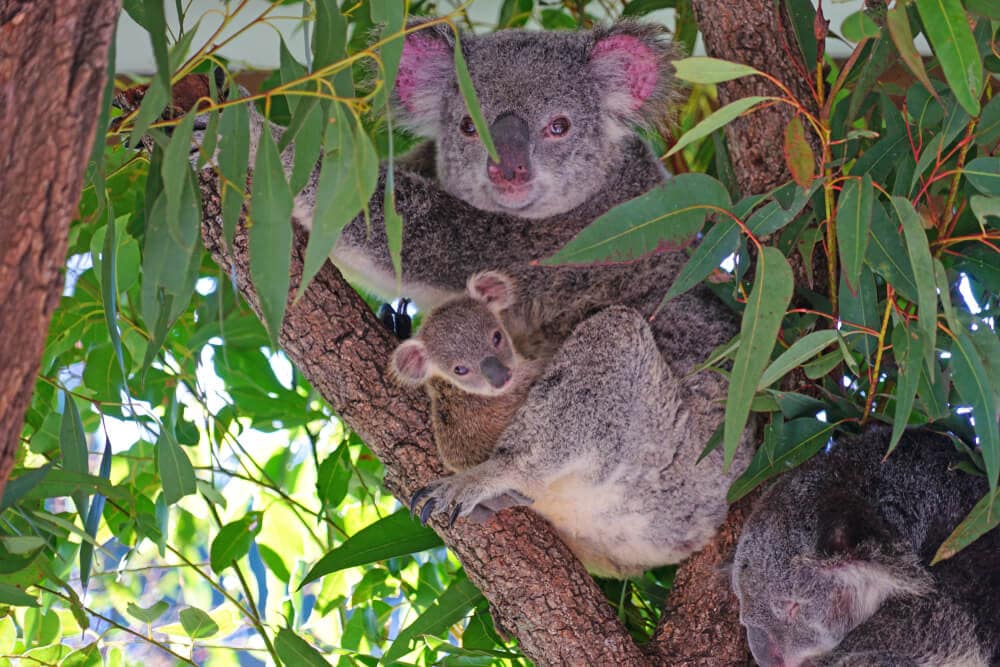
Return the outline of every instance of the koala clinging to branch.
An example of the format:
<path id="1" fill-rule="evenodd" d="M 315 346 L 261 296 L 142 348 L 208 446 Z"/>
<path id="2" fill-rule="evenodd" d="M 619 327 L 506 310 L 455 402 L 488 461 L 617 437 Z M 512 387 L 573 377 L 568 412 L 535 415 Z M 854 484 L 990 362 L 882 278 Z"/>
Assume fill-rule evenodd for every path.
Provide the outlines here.
<path id="1" fill-rule="evenodd" d="M 1000 532 L 995 528 L 955 556 L 930 568 L 929 563 L 940 544 L 988 490 L 986 480 L 952 468 L 959 459 L 948 439 L 925 431 L 908 431 L 898 449 L 882 462 L 889 440 L 889 430 L 877 425 L 860 436 L 840 439 L 829 454 L 821 455 L 777 481 L 760 499 L 739 538 L 732 574 L 733 587 L 740 601 L 741 616 L 754 657 L 764 667 L 824 666 L 855 667 L 867 666 L 966 667 L 995 664 L 1000 658 Z"/>
<path id="2" fill-rule="evenodd" d="M 629 577 L 649 568 L 681 560 L 705 545 L 726 515 L 725 489 L 746 463 L 745 447 L 728 475 L 722 472 L 722 453 L 717 450 L 697 464 L 703 443 L 690 436 L 706 427 L 697 403 L 684 400 L 684 384 L 665 364 L 644 318 L 622 306 L 605 309 L 572 330 L 551 329 L 540 335 L 539 327 L 557 306 L 543 295 L 532 302 L 517 302 L 511 280 L 499 272 L 486 272 L 470 277 L 467 296 L 455 298 L 430 311 L 417 337 L 399 345 L 391 360 L 395 377 L 405 384 L 425 384 L 432 399 L 433 427 L 440 455 L 457 474 L 434 483 L 412 497 L 412 509 L 426 496 L 420 518 L 425 521 L 435 510 L 478 519 L 511 505 L 527 505 L 550 521 L 588 570 L 606 576 Z M 540 357 L 528 360 L 519 354 L 518 341 L 536 342 Z M 573 294 L 559 294 L 560 299 L 573 303 Z M 526 399 L 531 405 L 518 413 Z"/>

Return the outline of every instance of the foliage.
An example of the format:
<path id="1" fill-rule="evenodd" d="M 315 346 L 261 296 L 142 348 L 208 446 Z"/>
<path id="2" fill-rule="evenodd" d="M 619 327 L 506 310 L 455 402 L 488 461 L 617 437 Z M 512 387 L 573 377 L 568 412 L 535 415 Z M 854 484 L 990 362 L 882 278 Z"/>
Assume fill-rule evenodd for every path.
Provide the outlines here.
<path id="1" fill-rule="evenodd" d="M 148 652 L 181 663 L 377 664 L 379 656 L 421 664 L 522 664 L 526 661 L 494 632 L 487 605 L 434 535 L 409 520 L 380 485 L 382 467 L 272 344 L 287 290 L 290 198 L 318 158 L 322 163 L 317 223 L 307 251 L 307 273 L 318 269 L 344 224 L 364 207 L 374 187 L 378 158 L 391 159 L 410 139 L 393 133 L 382 111 L 398 57 L 403 3 L 367 1 L 339 8 L 332 0 L 271 5 L 248 25 L 265 24 L 300 8 L 313 38 L 307 64 L 297 63 L 285 47 L 269 90 L 249 98 L 285 122 L 302 151 L 290 180 L 274 164 L 280 146 L 266 141 L 258 154 L 251 198 L 253 279 L 273 290 L 263 297 L 266 328 L 239 299 L 231 282 L 201 249 L 199 192 L 187 159 L 194 116 L 157 121 L 173 81 L 224 62 L 216 54 L 218 35 L 195 45 L 195 17 L 183 17 L 180 31 L 167 30 L 161 1 L 125 0 L 125 10 L 150 33 L 158 68 L 138 115 L 118 121 L 114 134 L 153 137 L 157 147 L 148 158 L 117 144 L 97 148 L 70 238 L 67 290 L 52 322 L 14 476 L 0 504 L 0 625 L 0 664 L 19 654 L 46 664 L 137 664 Z M 991 3 L 973 0 L 895 6 L 885 14 L 861 14 L 844 29 L 858 45 L 843 65 L 824 57 L 811 2 L 788 0 L 804 60 L 822 84 L 812 100 L 797 100 L 776 80 L 777 93 L 712 110 L 712 85 L 759 71 L 692 57 L 677 67 L 694 92 L 679 114 L 677 135 L 660 144 L 673 172 L 700 171 L 608 213 L 562 251 L 578 262 L 652 250 L 666 234 L 702 233 L 668 299 L 706 279 L 744 317 L 740 335 L 706 362 L 732 379 L 724 426 L 714 440 L 730 454 L 751 411 L 765 421 L 763 446 L 730 493 L 733 499 L 820 450 L 834 433 L 874 419 L 894 423 L 894 443 L 906 425 L 927 424 L 949 433 L 969 455 L 968 471 L 988 476 L 992 491 L 941 549 L 947 556 L 998 522 L 1000 343 L 994 330 L 1000 292 L 1000 101 L 995 96 L 999 66 Z M 735 118 L 775 104 L 794 110 L 782 151 L 794 180 L 766 194 L 740 199 L 731 180 L 721 128 Z M 211 122 L 223 128 L 219 158 L 229 239 L 244 199 L 246 136 L 245 99 L 210 105 Z M 670 580 L 668 568 L 629 582 L 599 582 L 635 636 L 649 637 Z M 551 30 L 587 25 L 607 3 L 504 1 L 495 27 L 519 26 L 532 19 Z M 622 11 L 629 16 L 676 5 L 678 38 L 692 46 L 696 31 L 687 1 L 631 0 Z M 913 73 L 913 83 L 882 83 L 878 78 L 896 55 Z M 925 33 L 937 55 L 927 64 L 917 56 L 912 40 Z M 812 283 L 790 269 L 816 260 L 824 268 Z M 386 25 L 374 47 L 366 42 L 375 23 Z M 400 220 L 389 217 L 390 237 L 400 238 Z M 227 3 L 225 24 L 245 8 Z"/>

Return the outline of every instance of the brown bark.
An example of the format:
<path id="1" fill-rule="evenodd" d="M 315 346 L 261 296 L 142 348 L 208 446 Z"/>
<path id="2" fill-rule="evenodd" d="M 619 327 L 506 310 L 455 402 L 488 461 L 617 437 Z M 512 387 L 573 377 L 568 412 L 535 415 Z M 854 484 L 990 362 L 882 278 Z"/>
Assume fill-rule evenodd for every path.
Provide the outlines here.
<path id="1" fill-rule="evenodd" d="M 606 665 L 642 665 L 648 663 L 592 580 L 544 520 L 523 508 L 502 512 L 481 526 L 460 520 L 452 530 L 436 518 L 431 524 L 462 562 L 469 577 L 491 601 L 496 619 L 519 639 L 521 650 L 538 664 Z M 337 412 L 385 464 L 387 488 L 400 499 L 408 499 L 420 487 L 446 473 L 436 455 L 429 427 L 428 402 L 420 391 L 403 391 L 387 379 L 385 368 L 395 342 L 337 270 L 328 262 L 297 303 L 289 305 L 279 340 L 289 357 Z M 239 231 L 231 254 L 223 245 L 218 193 L 214 177 L 201 174 L 204 208 L 203 233 L 207 247 L 227 273 L 234 267 L 240 291 L 259 316 L 259 301 L 250 280 L 245 229 Z M 297 229 L 292 260 L 292 295 L 298 288 L 306 235 Z"/>
<path id="2" fill-rule="evenodd" d="M 119 0 L 0 0 L 0 210 L 5 218 L 0 230 L 0 319 L 4 329 L 0 341 L 0 366 L 6 375 L 0 386 L 0 495 L 13 468 L 26 409 L 31 398 L 49 323 L 62 291 L 68 226 L 79 198 L 83 174 L 89 158 L 106 77 L 107 57 L 119 10 Z"/>

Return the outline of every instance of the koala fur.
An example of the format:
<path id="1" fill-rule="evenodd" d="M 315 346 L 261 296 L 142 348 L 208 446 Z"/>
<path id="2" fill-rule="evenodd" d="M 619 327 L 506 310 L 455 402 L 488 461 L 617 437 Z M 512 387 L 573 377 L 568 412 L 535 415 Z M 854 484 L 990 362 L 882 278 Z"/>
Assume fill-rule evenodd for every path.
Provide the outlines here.
<path id="1" fill-rule="evenodd" d="M 633 127 L 661 125 L 675 88 L 670 61 L 676 54 L 662 27 L 625 21 L 586 32 L 501 31 L 490 35 L 462 35 L 461 47 L 500 159 L 493 163 L 471 125 L 453 70 L 453 36 L 448 25 L 419 26 L 406 37 L 393 96 L 398 120 L 429 140 L 393 169 L 396 207 L 403 220 L 402 275 L 398 283 L 390 257 L 383 218 L 385 165 L 369 205 L 370 225 L 362 214 L 346 225 L 330 258 L 352 282 L 385 298 L 406 296 L 425 311 L 461 295 L 470 274 L 497 269 L 512 275 L 523 295 L 550 294 L 549 309 L 532 336 L 517 339 L 526 354 L 554 357 L 496 443 L 493 457 L 442 481 L 434 488 L 422 513 L 460 508 L 461 515 L 528 502 L 557 524 L 574 549 L 595 571 L 622 575 L 681 558 L 704 545 L 724 519 L 726 486 L 747 464 L 746 447 L 726 475 L 718 451 L 695 467 L 697 457 L 722 418 L 726 381 L 711 372 L 690 373 L 714 347 L 730 339 L 738 327 L 733 314 L 702 285 L 671 301 L 652 322 L 647 321 L 686 259 L 682 252 L 660 251 L 627 263 L 552 267 L 532 264 L 558 250 L 600 215 L 662 183 L 668 174 Z M 292 218 L 309 230 L 316 214 L 317 170 L 295 200 Z M 260 131 L 282 132 L 251 108 L 251 161 Z M 470 444 L 468 457 L 447 458 L 448 467 L 461 468 L 481 458 L 482 441 Z M 568 290 L 585 296 L 562 308 L 557 297 Z M 292 146 L 281 157 L 291 172 Z M 559 338 L 569 337 L 561 348 L 546 349 Z"/>
<path id="2" fill-rule="evenodd" d="M 937 548 L 989 488 L 984 479 L 952 468 L 959 458 L 948 439 L 921 429 L 907 432 L 897 450 L 882 462 L 891 432 L 879 424 L 859 436 L 841 438 L 829 453 L 820 455 L 776 482 L 763 496 L 745 524 L 737 548 L 731 579 L 756 662 L 765 667 L 883 665 L 925 667 L 991 665 L 1000 657 L 1000 530 L 994 529 L 951 558 L 930 568 L 929 564 Z"/>
<path id="3" fill-rule="evenodd" d="M 710 433 L 704 414 L 710 407 L 685 390 L 687 384 L 667 367 L 644 317 L 625 307 L 605 308 L 564 333 L 565 344 L 541 348 L 556 351 L 553 358 L 523 359 L 512 342 L 520 337 L 507 330 L 539 325 L 549 302 L 573 302 L 573 294 L 561 291 L 522 305 L 505 297 L 491 303 L 478 286 L 484 278 L 512 286 L 502 274 L 475 274 L 469 281 L 469 296 L 453 299 L 429 313 L 416 339 L 402 343 L 392 358 L 397 378 L 410 382 L 429 382 L 436 441 L 443 458 L 456 473 L 416 493 L 410 505 L 415 508 L 423 498 L 422 519 L 437 510 L 477 520 L 510 505 L 527 505 L 550 521 L 588 570 L 606 576 L 626 577 L 660 565 L 676 562 L 704 546 L 726 515 L 725 489 L 747 464 L 748 448 L 742 448 L 729 474 L 722 473 L 722 453 L 716 450 L 698 465 L 697 459 Z M 463 435 L 442 426 L 438 415 L 443 389 L 451 415 L 487 423 L 489 427 L 470 439 L 475 451 L 469 455 Z M 467 380 L 480 360 L 496 359 L 510 370 L 500 390 L 479 390 L 484 381 Z M 416 356 L 423 363 L 418 373 L 408 363 Z M 464 453 L 473 466 L 453 464 Z M 494 344 L 497 331 L 503 336 L 503 345 Z"/>

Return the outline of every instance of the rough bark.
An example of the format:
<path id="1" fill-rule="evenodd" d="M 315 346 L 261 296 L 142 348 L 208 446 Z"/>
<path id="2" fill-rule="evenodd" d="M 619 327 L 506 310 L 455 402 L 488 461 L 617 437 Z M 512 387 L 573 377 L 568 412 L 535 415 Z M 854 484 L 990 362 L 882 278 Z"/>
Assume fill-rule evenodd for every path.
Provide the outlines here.
<path id="1" fill-rule="evenodd" d="M 519 639 L 522 651 L 539 665 L 560 664 L 587 665 L 642 665 L 648 663 L 590 577 L 544 520 L 524 509 L 503 511 L 485 524 L 477 525 L 460 520 L 452 530 L 437 518 L 431 524 L 464 565 L 467 574 L 492 603 L 496 620 Z M 369 309 L 331 264 L 327 262 L 300 300 L 288 308 L 279 339 L 283 350 L 342 418 L 385 464 L 387 488 L 400 499 L 409 499 L 416 490 L 445 472 L 435 452 L 429 425 L 428 403 L 421 391 L 403 391 L 387 379 L 385 368 L 395 343 Z M 222 226 L 215 178 L 203 172 L 201 181 L 204 210 L 203 237 L 216 262 L 235 275 L 241 293 L 257 314 L 261 315 L 257 294 L 250 283 L 246 233 L 241 227 L 230 253 L 221 240 Z M 306 238 L 302 231 L 297 229 L 292 260 L 292 295 L 297 290 Z"/>
<path id="2" fill-rule="evenodd" d="M 0 495 L 12 470 L 27 407 L 31 397 L 51 316 L 61 297 L 69 221 L 74 214 L 95 133 L 98 109 L 106 79 L 107 57 L 119 10 L 119 0 L 0 0 L 0 210 L 5 218 L 0 230 L 0 320 L 5 335 L 0 336 L 0 368 L 4 368 L 4 382 L 0 384 Z"/>
<path id="3" fill-rule="evenodd" d="M 664 664 L 693 667 L 740 666 L 753 664 L 739 620 L 738 602 L 730 590 L 724 564 L 730 559 L 742 525 L 757 494 L 752 494 L 732 507 L 726 522 L 711 545 L 683 563 L 679 569 L 662 621 L 651 647 Z M 773 0 L 691 0 L 709 56 L 748 64 L 775 77 L 790 89 L 801 102 L 814 106 L 805 68 L 787 19 Z M 788 181 L 789 176 L 782 154 L 784 130 L 793 113 L 788 105 L 776 105 L 736 120 L 726 127 L 726 140 L 737 181 L 743 195 L 762 193 Z M 747 96 L 782 94 L 773 84 L 759 77 L 745 78 L 719 85 L 720 104 L 725 104 Z M 797 283 L 805 284 L 804 276 L 813 267 L 793 266 Z"/>

